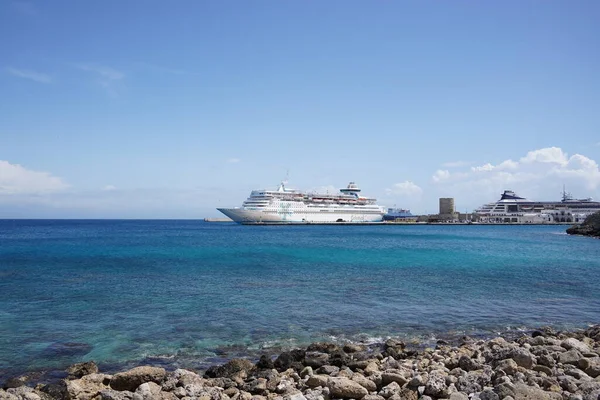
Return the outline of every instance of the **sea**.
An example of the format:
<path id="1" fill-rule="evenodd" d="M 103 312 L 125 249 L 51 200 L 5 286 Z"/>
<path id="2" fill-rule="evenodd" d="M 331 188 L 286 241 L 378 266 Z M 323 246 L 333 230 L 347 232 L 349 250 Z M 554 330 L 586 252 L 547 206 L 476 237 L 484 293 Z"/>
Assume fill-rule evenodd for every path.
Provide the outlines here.
<path id="1" fill-rule="evenodd" d="M 322 226 L 249 226 L 188 220 L 0 220 L 0 381 L 26 372 L 59 376 L 70 363 L 95 360 L 103 371 L 109 372 L 142 364 L 200 369 L 237 357 L 254 358 L 318 341 L 376 343 L 393 336 L 414 343 L 435 345 L 435 340 L 462 336 L 489 337 L 550 326 L 556 329 L 577 329 L 600 323 L 600 239 L 565 235 L 566 226 L 442 225 Z"/>

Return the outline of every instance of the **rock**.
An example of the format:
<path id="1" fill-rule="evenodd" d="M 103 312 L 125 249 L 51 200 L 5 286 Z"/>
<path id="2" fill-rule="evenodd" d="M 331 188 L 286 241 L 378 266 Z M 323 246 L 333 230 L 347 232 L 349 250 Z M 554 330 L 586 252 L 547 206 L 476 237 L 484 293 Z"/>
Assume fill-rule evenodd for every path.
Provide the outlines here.
<path id="1" fill-rule="evenodd" d="M 512 359 L 507 359 L 500 361 L 497 365 L 496 370 L 498 370 L 502 371 L 508 375 L 514 375 L 518 370 L 518 366 L 516 362 L 511 358 Z"/>
<path id="2" fill-rule="evenodd" d="M 510 396 L 516 400 L 562 400 L 562 396 L 558 393 L 548 392 L 538 388 L 528 386 L 524 384 L 517 384 L 513 385 L 509 384 L 502 384 L 497 386 L 495 390 L 500 399 L 506 399 L 507 396 Z"/>
<path id="3" fill-rule="evenodd" d="M 570 338 L 563 340 L 561 343 L 561 347 L 562 347 L 568 350 L 574 349 L 580 352 L 581 353 L 589 353 L 591 350 L 588 345 L 574 338 Z"/>
<path id="4" fill-rule="evenodd" d="M 17 387 L 23 386 L 28 382 L 29 378 L 29 377 L 25 375 L 17 377 L 11 378 L 6 381 L 3 386 L 4 389 L 15 388 L 19 388 Z"/>
<path id="5" fill-rule="evenodd" d="M 345 344 L 343 347 L 343 351 L 347 353 L 354 353 L 361 352 L 365 350 L 365 347 L 361 345 L 349 343 L 350 344 Z"/>
<path id="6" fill-rule="evenodd" d="M 353 375 L 351 379 L 362 386 L 370 392 L 373 392 L 377 390 L 377 385 L 371 380 L 367 378 L 360 374 L 357 373 Z"/>
<path id="7" fill-rule="evenodd" d="M 308 366 L 304 368 L 303 368 L 299 375 L 300 375 L 301 378 L 303 378 L 307 376 L 311 376 L 315 374 L 314 373 L 312 367 Z"/>
<path id="8" fill-rule="evenodd" d="M 459 392 L 452 392 L 454 393 L 450 394 L 449 400 L 469 400 L 468 396 L 466 394 Z"/>
<path id="9" fill-rule="evenodd" d="M 446 397 L 448 393 L 447 391 L 448 389 L 446 382 L 445 376 L 442 372 L 438 370 L 434 370 L 429 374 L 429 378 L 425 386 L 424 394 L 437 398 Z"/>
<path id="10" fill-rule="evenodd" d="M 306 352 L 310 352 L 331 353 L 336 352 L 340 350 L 339 346 L 333 343 L 325 342 L 315 342 L 317 343 L 313 343 L 307 347 Z"/>
<path id="11" fill-rule="evenodd" d="M 299 371 L 303 368 L 302 362 L 305 356 L 305 350 L 300 349 L 296 349 L 288 352 L 282 352 L 277 358 L 274 362 L 274 367 L 280 371 L 284 371 L 290 368 L 293 368 Z"/>
<path id="12" fill-rule="evenodd" d="M 316 370 L 316 373 L 321 374 L 330 375 L 334 375 L 340 372 L 340 368 L 336 366 L 328 365 L 323 365 Z"/>
<path id="13" fill-rule="evenodd" d="M 600 211 L 590 215 L 579 225 L 574 225 L 567 229 L 566 232 L 573 235 L 581 235 L 595 237 L 600 237 Z"/>
<path id="14" fill-rule="evenodd" d="M 283 397 L 283 400 L 307 400 L 305 396 L 301 393 L 294 393 L 296 394 L 287 395 Z"/>
<path id="15" fill-rule="evenodd" d="M 579 367 L 588 375 L 593 378 L 600 376 L 600 357 L 595 357 L 591 358 L 583 358 L 578 361 Z"/>
<path id="16" fill-rule="evenodd" d="M 326 387 L 327 385 L 328 379 L 329 377 L 325 375 L 311 375 L 313 376 L 309 376 L 308 380 L 306 381 L 306 385 L 311 388 L 322 387 Z"/>
<path id="17" fill-rule="evenodd" d="M 159 384 L 165 379 L 166 373 L 165 369 L 157 367 L 141 366 L 122 373 L 115 374 L 110 381 L 110 386 L 112 389 L 119 390 L 135 391 L 141 384 L 148 382 L 153 382 Z"/>
<path id="18" fill-rule="evenodd" d="M 259 360 L 255 365 L 257 369 L 272 369 L 274 368 L 274 364 L 270 357 L 266 356 L 267 355 L 262 355 Z"/>
<path id="19" fill-rule="evenodd" d="M 103 374 L 90 374 L 82 377 L 82 378 L 74 380 L 65 380 L 66 388 L 67 398 L 71 400 L 90 400 L 98 396 L 100 392 L 109 388 L 109 384 L 111 381 L 111 376 Z"/>
<path id="20" fill-rule="evenodd" d="M 379 395 L 378 395 L 369 394 L 362 398 L 364 399 L 361 400 L 385 400 L 385 398 Z"/>
<path id="21" fill-rule="evenodd" d="M 510 352 L 510 356 L 516 363 L 517 365 L 527 369 L 531 369 L 535 362 L 535 357 L 527 350 L 523 348 L 517 348 Z"/>
<path id="22" fill-rule="evenodd" d="M 40 395 L 35 392 L 33 388 L 26 386 L 21 386 L 17 388 L 11 388 L 7 389 L 7 393 L 14 395 L 17 399 L 22 400 L 41 400 Z"/>
<path id="23" fill-rule="evenodd" d="M 128 391 L 118 391 L 111 389 L 106 389 L 108 390 L 103 390 L 99 393 L 100 399 L 101 400 L 131 400 L 133 397 L 133 393 Z"/>
<path id="24" fill-rule="evenodd" d="M 304 361 L 304 365 L 309 366 L 313 368 L 318 368 L 329 363 L 329 354 L 320 352 L 312 351 L 307 351 L 305 355 Z"/>
<path id="25" fill-rule="evenodd" d="M 396 382 L 391 382 L 391 383 L 382 388 L 379 394 L 383 397 L 387 399 L 393 396 L 399 392 L 400 390 L 400 385 Z"/>
<path id="26" fill-rule="evenodd" d="M 581 353 L 575 349 L 571 349 L 559 355 L 559 362 L 563 364 L 566 364 L 577 365 L 579 361 L 583 357 Z"/>
<path id="27" fill-rule="evenodd" d="M 482 365 L 471 358 L 465 355 L 464 355 L 459 358 L 458 364 L 460 368 L 468 372 L 468 371 L 472 371 L 477 370 L 482 368 Z"/>
<path id="28" fill-rule="evenodd" d="M 68 367 L 66 371 L 69 375 L 68 379 L 75 379 L 83 377 L 81 376 L 97 373 L 100 371 L 94 361 L 90 361 L 88 362 L 77 363 Z"/>
<path id="29" fill-rule="evenodd" d="M 402 375 L 398 373 L 390 372 L 384 372 L 381 374 L 383 386 L 384 385 L 386 385 L 392 382 L 397 382 L 401 387 L 409 381 Z"/>
<path id="30" fill-rule="evenodd" d="M 342 378 L 330 377 L 327 382 L 327 386 L 330 390 L 332 397 L 342 398 L 360 399 L 369 393 L 367 390 L 359 384 L 347 378 Z"/>
<path id="31" fill-rule="evenodd" d="M 161 387 L 157 384 L 153 382 L 147 382 L 142 384 L 137 388 L 133 397 L 133 400 L 152 400 L 161 398 Z"/>
<path id="32" fill-rule="evenodd" d="M 549 367 L 542 365 L 537 365 L 533 367 L 533 370 L 538 372 L 542 372 L 548 376 L 552 376 L 552 371 Z"/>
<path id="33" fill-rule="evenodd" d="M 223 365 L 219 366 L 214 366 L 207 369 L 204 375 L 205 377 L 212 378 L 224 377 L 231 378 L 238 376 L 244 377 L 247 376 L 248 371 L 252 370 L 254 366 L 249 360 L 245 359 L 233 359 Z"/>
<path id="34" fill-rule="evenodd" d="M 485 389 L 487 390 L 482 391 L 479 395 L 480 400 L 500 400 L 499 396 L 496 393 L 489 389 Z"/>

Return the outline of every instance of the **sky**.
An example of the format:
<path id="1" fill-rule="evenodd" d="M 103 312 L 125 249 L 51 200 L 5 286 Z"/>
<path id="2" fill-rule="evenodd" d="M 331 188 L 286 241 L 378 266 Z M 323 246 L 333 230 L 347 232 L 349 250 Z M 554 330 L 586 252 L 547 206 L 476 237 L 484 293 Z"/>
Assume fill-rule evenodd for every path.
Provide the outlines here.
<path id="1" fill-rule="evenodd" d="M 192 218 L 219 217 L 216 207 L 240 206 L 252 189 L 275 189 L 284 178 L 295 189 L 332 192 L 354 180 L 367 196 L 377 197 L 379 205 L 409 208 L 415 213 L 436 213 L 439 197 L 454 197 L 457 210 L 464 212 L 496 200 L 506 188 L 534 200 L 559 200 L 564 185 L 574 196 L 600 198 L 600 4 L 595 0 L 562 1 L 514 0 L 495 2 L 406 0 L 400 1 L 191 1 L 36 1 L 0 0 L 0 218 Z"/>

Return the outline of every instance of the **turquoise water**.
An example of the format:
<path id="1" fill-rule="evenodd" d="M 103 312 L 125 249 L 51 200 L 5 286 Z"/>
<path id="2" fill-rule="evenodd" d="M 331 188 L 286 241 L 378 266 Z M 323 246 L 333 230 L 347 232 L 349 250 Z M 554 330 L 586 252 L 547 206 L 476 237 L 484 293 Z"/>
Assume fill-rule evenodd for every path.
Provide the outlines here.
<path id="1" fill-rule="evenodd" d="M 565 235 L 565 226 L 244 226 L 193 221 L 4 221 L 0 221 L 0 377 L 37 369 L 60 369 L 74 362 L 93 359 L 107 367 L 143 363 L 197 367 L 238 355 L 251 355 L 322 339 L 373 341 L 390 335 L 428 340 L 449 335 L 491 335 L 509 330 L 534 328 L 549 325 L 559 328 L 580 327 L 600 322 L 600 240 Z"/>

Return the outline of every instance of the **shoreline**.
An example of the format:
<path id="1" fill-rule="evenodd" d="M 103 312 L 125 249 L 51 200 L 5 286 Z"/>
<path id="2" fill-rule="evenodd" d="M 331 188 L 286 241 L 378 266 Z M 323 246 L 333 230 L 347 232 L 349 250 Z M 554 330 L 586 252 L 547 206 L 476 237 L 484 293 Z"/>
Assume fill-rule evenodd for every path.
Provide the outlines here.
<path id="1" fill-rule="evenodd" d="M 467 336 L 440 338 L 433 344 L 427 341 L 406 343 L 396 337 L 372 344 L 321 342 L 297 349 L 258 350 L 252 359 L 234 358 L 221 365 L 214 364 L 203 370 L 170 369 L 168 363 L 146 360 L 149 364 L 132 367 L 137 363 L 128 363 L 126 372 L 116 365 L 100 364 L 100 368 L 92 361 L 73 365 L 65 372 L 51 371 L 47 374 L 32 372 L 6 380 L 0 390 L 0 399 L 150 399 L 209 398 L 220 400 L 325 400 L 343 398 L 370 400 L 435 399 L 485 399 L 520 398 L 597 400 L 600 395 L 600 324 L 592 327 L 560 332 L 548 327 L 530 331 L 508 331 L 497 337 L 476 338 Z"/>

